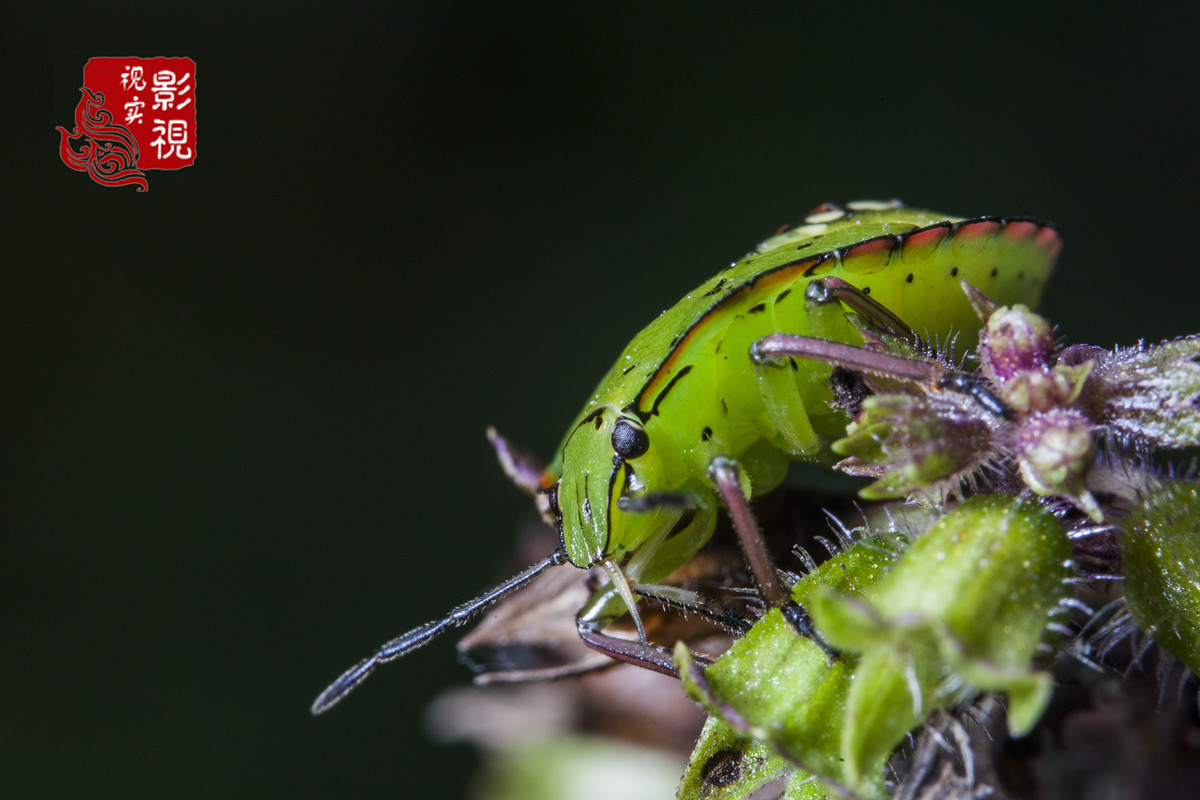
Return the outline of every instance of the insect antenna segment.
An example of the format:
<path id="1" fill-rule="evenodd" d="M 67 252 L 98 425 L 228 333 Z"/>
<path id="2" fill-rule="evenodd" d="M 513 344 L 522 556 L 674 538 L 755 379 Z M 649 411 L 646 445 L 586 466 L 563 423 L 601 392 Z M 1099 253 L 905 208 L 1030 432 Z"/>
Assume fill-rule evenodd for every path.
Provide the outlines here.
<path id="1" fill-rule="evenodd" d="M 428 643 L 451 628 L 463 625 L 477 613 L 528 584 L 549 568 L 567 563 L 565 550 L 558 549 L 550 555 L 476 598 L 455 608 L 445 617 L 417 627 L 385 643 L 374 653 L 343 673 L 318 696 L 311 707 L 311 714 L 319 715 L 338 703 L 352 690 L 366 679 L 378 665 L 396 659 Z"/>

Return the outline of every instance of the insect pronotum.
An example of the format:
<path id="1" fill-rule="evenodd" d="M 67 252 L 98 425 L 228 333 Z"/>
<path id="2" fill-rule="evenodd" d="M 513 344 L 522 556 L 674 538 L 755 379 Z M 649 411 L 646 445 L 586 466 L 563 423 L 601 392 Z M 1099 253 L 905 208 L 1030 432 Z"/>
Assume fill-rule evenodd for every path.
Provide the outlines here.
<path id="1" fill-rule="evenodd" d="M 507 472 L 518 485 L 535 495 L 544 517 L 559 530 L 560 546 L 546 558 L 447 615 L 395 638 L 339 677 L 313 702 L 312 713 L 321 713 L 339 701 L 380 664 L 408 653 L 524 585 L 552 566 L 602 567 L 609 580 L 578 613 L 578 631 L 586 644 L 611 656 L 674 675 L 672 655 L 646 639 L 637 610 L 637 594 L 654 594 L 655 584 L 692 557 L 712 535 L 721 504 L 729 508 L 766 602 L 776 605 L 787 603 L 759 540 L 747 500 L 779 485 L 793 459 L 820 459 L 847 422 L 842 412 L 832 407 L 831 365 L 775 352 L 772 358 L 750 358 L 751 345 L 773 334 L 788 333 L 853 344 L 863 342 L 842 304 L 883 328 L 904 327 L 945 340 L 954 332 L 974 332 L 980 325 L 959 285 L 964 279 L 1000 303 L 1035 305 L 1061 245 L 1056 230 L 1034 219 L 987 217 L 960 219 L 890 203 L 864 202 L 818 207 L 798 225 L 785 228 L 662 313 L 629 343 L 569 428 L 554 458 L 544 470 L 515 455 L 504 440 L 492 435 Z M 604 627 L 626 612 L 635 620 L 640 643 L 605 635 Z"/>

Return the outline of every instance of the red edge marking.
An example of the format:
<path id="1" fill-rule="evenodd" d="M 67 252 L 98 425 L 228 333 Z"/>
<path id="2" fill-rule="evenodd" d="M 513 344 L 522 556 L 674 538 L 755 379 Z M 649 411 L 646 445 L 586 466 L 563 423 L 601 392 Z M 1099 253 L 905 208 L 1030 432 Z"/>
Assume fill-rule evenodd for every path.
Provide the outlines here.
<path id="1" fill-rule="evenodd" d="M 912 247 L 936 246 L 949 235 L 970 237 L 992 235 L 1004 227 L 1017 227 L 1016 234 L 1022 239 L 1035 229 L 1040 229 L 1034 238 L 1035 245 L 1049 252 L 1052 261 L 1061 249 L 1061 241 L 1056 230 L 1047 225 L 1025 220 L 1019 220 L 1002 225 L 997 219 L 982 218 L 955 224 L 940 222 L 899 236 L 885 235 L 849 247 L 842 251 L 833 251 L 779 266 L 766 273 L 762 273 L 723 296 L 697 320 L 675 346 L 635 397 L 631 406 L 640 410 L 643 398 L 655 390 L 678 361 L 683 351 L 694 337 L 712 321 L 722 307 L 752 288 L 768 289 L 785 281 L 794 279 L 798 272 L 809 278 L 834 268 L 842 261 L 838 256 L 863 255 L 900 243 L 903 250 Z M 835 203 L 825 203 L 813 210 L 809 215 L 839 208 Z"/>
<path id="2" fill-rule="evenodd" d="M 863 258 L 873 254 L 884 253 L 882 263 L 886 264 L 890 259 L 896 246 L 900 242 L 899 237 L 894 234 L 885 234 L 846 248 L 841 257 L 841 265 L 848 269 L 852 268 L 846 265 L 846 261 L 853 259 Z"/>
<path id="3" fill-rule="evenodd" d="M 936 246 L 949 235 L 950 223 L 942 223 L 930 227 L 905 234 L 903 244 L 904 249 L 932 246 Z"/>
<path id="4" fill-rule="evenodd" d="M 847 259 L 863 256 L 882 251 L 890 252 L 897 245 L 897 237 L 893 235 L 885 235 L 870 239 L 846 248 L 843 255 L 843 264 Z"/>
<path id="5" fill-rule="evenodd" d="M 985 219 L 983 220 L 971 221 L 961 225 L 955 232 L 956 237 L 970 238 L 994 235 L 1002 227 L 998 221 Z"/>
<path id="6" fill-rule="evenodd" d="M 1027 221 L 1022 220 L 1008 223 L 1004 228 L 1002 234 L 1005 238 L 1021 240 L 1033 238 L 1042 227 L 1038 224 L 1031 221 Z"/>
<path id="7" fill-rule="evenodd" d="M 1057 231 L 1053 228 L 1047 226 L 1042 228 L 1040 232 L 1035 236 L 1034 242 L 1036 246 L 1049 252 L 1051 260 L 1056 259 L 1062 247 L 1062 241 Z"/>

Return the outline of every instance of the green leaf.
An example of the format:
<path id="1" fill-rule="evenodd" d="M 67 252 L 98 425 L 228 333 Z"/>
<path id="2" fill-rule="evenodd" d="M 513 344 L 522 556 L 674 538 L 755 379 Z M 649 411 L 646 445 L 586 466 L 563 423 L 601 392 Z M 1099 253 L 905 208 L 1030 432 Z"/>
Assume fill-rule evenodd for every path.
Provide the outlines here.
<path id="1" fill-rule="evenodd" d="M 799 634 L 778 609 L 772 609 L 723 656 L 705 669 L 700 668 L 681 644 L 674 653 L 686 689 L 721 725 L 711 728 L 712 741 L 701 738 L 684 780 L 692 791 L 704 785 L 704 768 L 714 756 L 733 736 L 765 746 L 767 751 L 743 745 L 739 753 L 759 759 L 765 751 L 779 753 L 797 797 L 814 796 L 815 788 L 803 783 L 812 776 L 865 798 L 882 797 L 885 755 L 848 781 L 841 754 L 846 702 L 854 679 L 855 657 L 832 657 L 811 639 Z M 793 597 L 802 603 L 810 598 L 815 587 L 828 584 L 852 596 L 860 594 L 882 575 L 895 555 L 882 539 L 870 539 L 834 557 L 809 574 L 793 590 Z M 746 771 L 764 782 L 771 769 L 756 767 Z"/>
<path id="2" fill-rule="evenodd" d="M 1165 481 L 1146 494 L 1140 506 L 1134 509 L 1126 519 L 1122 545 L 1125 563 L 1125 596 L 1128 607 L 1138 625 L 1168 652 L 1178 658 L 1193 672 L 1200 672 L 1200 487 L 1193 483 L 1181 481 Z"/>
<path id="3" fill-rule="evenodd" d="M 715 715 L 709 717 L 689 761 L 678 790 L 678 800 L 741 800 L 767 783 L 790 770 L 790 766 L 767 743 L 747 737 Z"/>
<path id="4" fill-rule="evenodd" d="M 933 524 L 861 598 L 845 597 L 825 589 L 815 595 L 809 609 L 820 633 L 833 647 L 860 655 L 847 708 L 843 747 L 845 778 L 851 786 L 891 752 L 904 735 L 938 709 L 951 709 L 982 691 L 1008 693 L 1012 712 L 1008 723 L 1015 736 L 1028 732 L 1040 716 L 1050 696 L 1050 676 L 1034 671 L 1040 643 L 1045 637 L 1048 618 L 1062 596 L 1071 549 L 1060 522 L 1038 502 L 1003 496 L 972 498 Z"/>

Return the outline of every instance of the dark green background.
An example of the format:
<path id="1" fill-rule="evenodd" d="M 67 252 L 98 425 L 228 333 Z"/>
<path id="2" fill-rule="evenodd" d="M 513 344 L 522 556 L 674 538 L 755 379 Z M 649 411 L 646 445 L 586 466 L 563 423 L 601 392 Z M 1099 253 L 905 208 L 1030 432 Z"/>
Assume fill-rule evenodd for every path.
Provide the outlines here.
<path id="1" fill-rule="evenodd" d="M 1197 19 L 996 4 L 927 7 L 841 3 L 835 11 L 774 2 L 743 13 L 712 4 L 652 10 L 628 2 L 564 11 L 557 5 L 233 4 L 178 10 L 135 3 L 24 9 L 1 53 L 5 160 L 2 281 L 5 420 L 0 487 L 0 792 L 7 797 L 453 797 L 462 794 L 474 755 L 467 746 L 436 747 L 423 735 L 420 714 L 434 692 L 470 681 L 453 659 L 453 636 L 386 670 L 327 717 L 311 719 L 306 708 L 323 685 L 381 641 L 462 601 L 506 571 L 517 523 L 532 505 L 505 481 L 482 434 L 489 423 L 546 455 L 626 340 L 657 313 L 776 228 L 823 201 L 894 197 L 959 215 L 1034 214 L 1059 223 L 1066 247 L 1043 307 L 1070 340 L 1109 345 L 1197 330 Z M 82 66 L 89 55 L 189 55 L 197 60 L 198 163 L 179 175 L 150 172 L 150 193 L 102 189 L 60 163 L 55 125 L 71 123 Z"/>

